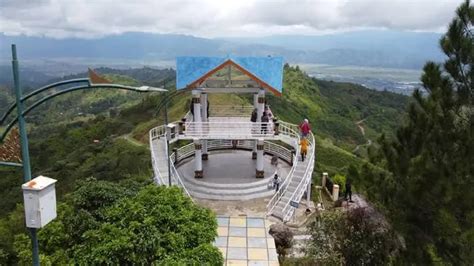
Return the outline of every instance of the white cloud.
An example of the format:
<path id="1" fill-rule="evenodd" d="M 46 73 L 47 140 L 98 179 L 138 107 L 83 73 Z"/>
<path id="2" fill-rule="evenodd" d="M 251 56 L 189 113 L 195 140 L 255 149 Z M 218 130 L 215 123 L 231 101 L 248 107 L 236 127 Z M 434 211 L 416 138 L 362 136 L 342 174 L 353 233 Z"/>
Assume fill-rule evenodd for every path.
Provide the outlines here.
<path id="1" fill-rule="evenodd" d="M 315 34 L 364 28 L 384 28 L 401 30 L 440 31 L 448 24 L 461 0 L 293 0 L 236 0 L 142 0 L 138 1 L 100 0 L 0 0 L 0 32 L 8 34 L 21 34 L 61 38 L 68 37 L 88 38 L 131 31 L 166 33 L 177 33 L 208 37 L 269 35 L 276 34 Z"/>

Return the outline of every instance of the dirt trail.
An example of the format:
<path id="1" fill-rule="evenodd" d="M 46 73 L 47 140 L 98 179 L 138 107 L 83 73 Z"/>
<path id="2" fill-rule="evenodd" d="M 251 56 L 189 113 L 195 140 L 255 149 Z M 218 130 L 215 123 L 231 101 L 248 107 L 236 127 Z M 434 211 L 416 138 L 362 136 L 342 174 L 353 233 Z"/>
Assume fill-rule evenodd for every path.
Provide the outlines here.
<path id="1" fill-rule="evenodd" d="M 373 143 L 372 142 L 371 140 L 366 138 L 365 131 L 365 127 L 364 129 L 363 123 L 367 118 L 367 117 L 359 121 L 355 122 L 360 131 L 363 136 L 367 141 L 366 143 L 358 145 L 356 147 L 352 152 L 354 153 L 358 151 L 360 147 L 365 146 L 369 146 Z"/>

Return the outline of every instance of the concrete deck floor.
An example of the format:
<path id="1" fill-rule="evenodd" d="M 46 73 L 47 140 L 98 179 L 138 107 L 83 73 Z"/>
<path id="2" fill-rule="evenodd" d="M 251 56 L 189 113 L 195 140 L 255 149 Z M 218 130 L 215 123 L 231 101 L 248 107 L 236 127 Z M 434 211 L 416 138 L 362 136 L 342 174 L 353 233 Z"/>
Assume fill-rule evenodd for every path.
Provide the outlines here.
<path id="1" fill-rule="evenodd" d="M 218 151 L 210 151 L 207 161 L 203 161 L 203 172 L 204 178 L 199 181 L 221 184 L 236 184 L 256 182 L 263 180 L 255 178 L 256 172 L 256 161 L 251 158 L 252 154 L 250 151 L 238 150 L 220 150 Z M 181 175 L 194 177 L 195 166 L 194 157 L 178 165 L 177 169 Z M 264 163 L 265 179 L 272 178 L 276 170 L 276 168 L 271 163 L 271 155 L 264 155 Z M 279 158 L 278 174 L 282 181 L 287 175 L 291 169 L 290 165 L 280 159 Z"/>

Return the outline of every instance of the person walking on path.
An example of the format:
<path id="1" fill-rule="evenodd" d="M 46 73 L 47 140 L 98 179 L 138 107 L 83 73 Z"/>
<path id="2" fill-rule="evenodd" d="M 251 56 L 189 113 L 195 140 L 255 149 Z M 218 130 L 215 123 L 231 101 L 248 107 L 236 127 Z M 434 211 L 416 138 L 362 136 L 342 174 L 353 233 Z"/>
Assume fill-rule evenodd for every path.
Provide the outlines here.
<path id="1" fill-rule="evenodd" d="M 306 137 L 309 133 L 311 130 L 308 119 L 304 119 L 303 123 L 300 125 L 300 129 L 302 137 Z"/>
<path id="2" fill-rule="evenodd" d="M 269 120 L 269 119 L 266 113 L 264 112 L 261 118 L 262 126 L 261 133 L 266 134 L 267 134 L 267 128 Z"/>
<path id="3" fill-rule="evenodd" d="M 275 190 L 275 192 L 278 192 L 279 190 L 281 180 L 280 179 L 277 173 L 276 175 L 275 173 L 274 177 L 273 182 Z"/>
<path id="4" fill-rule="evenodd" d="M 300 143 L 300 150 L 302 161 L 304 162 L 305 159 L 307 154 L 308 146 L 308 140 L 305 138 L 301 138 Z"/>
<path id="5" fill-rule="evenodd" d="M 345 189 L 345 200 L 347 201 L 349 198 L 349 202 L 353 202 L 352 199 L 352 195 L 351 182 L 350 178 L 346 178 Z"/>

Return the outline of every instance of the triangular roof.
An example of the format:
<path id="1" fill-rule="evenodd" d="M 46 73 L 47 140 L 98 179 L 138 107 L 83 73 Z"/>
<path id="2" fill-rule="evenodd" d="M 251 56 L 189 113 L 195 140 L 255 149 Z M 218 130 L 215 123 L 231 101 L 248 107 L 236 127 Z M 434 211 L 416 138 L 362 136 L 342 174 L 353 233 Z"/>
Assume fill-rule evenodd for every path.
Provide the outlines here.
<path id="1" fill-rule="evenodd" d="M 282 91 L 283 75 L 283 57 L 177 57 L 177 72 L 176 79 L 177 89 L 188 89 L 197 88 L 207 79 L 215 73 L 227 66 L 231 66 L 236 68 L 258 84 L 262 88 L 266 89 L 277 95 L 281 95 Z"/>

